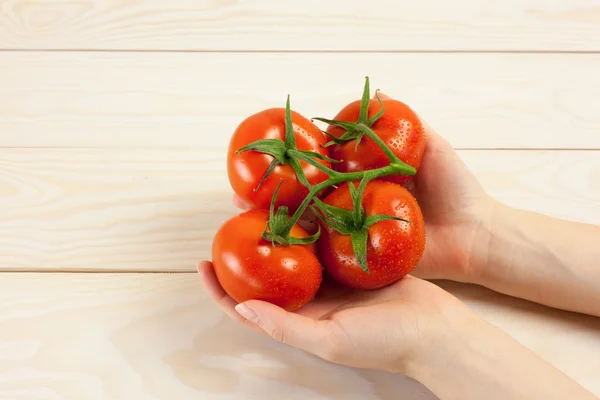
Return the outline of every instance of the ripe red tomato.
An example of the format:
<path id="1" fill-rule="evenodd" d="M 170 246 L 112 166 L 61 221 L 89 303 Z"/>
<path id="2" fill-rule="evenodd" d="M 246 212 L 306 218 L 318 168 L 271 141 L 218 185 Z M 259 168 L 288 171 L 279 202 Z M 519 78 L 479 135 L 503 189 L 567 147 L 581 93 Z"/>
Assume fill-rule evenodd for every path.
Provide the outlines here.
<path id="1" fill-rule="evenodd" d="M 228 177 L 233 190 L 252 208 L 268 209 L 274 192 L 279 182 L 283 179 L 276 202 L 276 206 L 287 206 L 292 210 L 296 209 L 308 193 L 308 189 L 299 181 L 292 167 L 288 164 L 277 166 L 257 191 L 260 182 L 275 157 L 255 151 L 249 151 L 237 154 L 236 151 L 244 146 L 261 139 L 279 139 L 285 142 L 285 108 L 272 108 L 257 113 L 245 119 L 236 129 L 230 141 L 227 160 Z M 297 150 L 316 152 L 324 156 L 329 156 L 328 149 L 321 147 L 326 143 L 326 139 L 320 129 L 309 120 L 296 112 L 292 111 L 292 121 Z M 322 171 L 304 161 L 299 162 L 309 183 L 315 185 L 327 179 L 327 175 Z M 324 165 L 331 168 L 329 161 L 317 160 Z"/>
<path id="2" fill-rule="evenodd" d="M 386 144 L 398 158 L 418 170 L 425 148 L 425 138 L 423 125 L 414 111 L 404 103 L 393 99 L 382 100 L 384 107 L 384 114 L 370 127 Z M 383 167 L 389 164 L 389 159 L 377 144 L 367 136 L 363 136 L 360 144 L 356 148 L 356 139 L 341 144 L 337 144 L 330 147 L 330 157 L 343 162 L 333 164 L 333 168 L 340 172 L 355 172 Z M 355 122 L 359 119 L 361 100 L 357 100 L 344 107 L 333 119 L 337 120 Z M 381 179 L 402 184 L 407 183 L 411 177 L 402 175 L 391 175 Z M 370 118 L 382 109 L 378 100 L 374 99 L 369 102 L 368 118 Z M 326 131 L 336 137 L 342 136 L 345 132 L 343 128 L 330 125 Z"/>
<path id="3" fill-rule="evenodd" d="M 322 268 L 315 252 L 315 245 L 293 245 L 287 246 L 273 245 L 261 238 L 270 214 L 267 210 L 251 210 L 233 217 L 224 223 L 217 232 L 213 241 L 212 256 L 216 276 L 224 290 L 237 302 L 253 299 L 268 301 L 290 311 L 298 309 L 313 299 L 322 281 Z M 299 238 L 307 237 L 308 233 L 296 223 L 291 232 L 291 236 Z"/>
<path id="4" fill-rule="evenodd" d="M 366 216 L 385 214 L 408 220 L 412 223 L 394 220 L 387 220 L 375 223 L 368 228 L 367 251 L 368 274 L 361 269 L 355 256 L 350 236 L 341 234 L 323 223 L 322 233 L 318 241 L 318 255 L 325 270 L 332 278 L 349 287 L 363 289 L 374 289 L 386 286 L 400 279 L 412 271 L 422 257 L 426 239 L 425 228 L 421 211 L 415 198 L 403 187 L 395 183 L 380 181 L 372 181 L 366 186 L 362 202 Z M 352 211 L 353 205 L 348 184 L 345 183 L 324 199 L 324 203 Z"/>

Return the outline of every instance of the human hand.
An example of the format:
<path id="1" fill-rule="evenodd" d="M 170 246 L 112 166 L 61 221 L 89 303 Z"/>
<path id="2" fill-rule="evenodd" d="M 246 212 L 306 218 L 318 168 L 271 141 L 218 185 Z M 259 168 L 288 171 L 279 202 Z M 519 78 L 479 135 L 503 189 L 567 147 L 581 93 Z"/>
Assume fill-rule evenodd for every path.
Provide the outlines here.
<path id="1" fill-rule="evenodd" d="M 452 146 L 424 121 L 422 121 L 425 128 L 426 146 L 420 167 L 417 173 L 406 186 L 417 200 L 422 210 L 426 226 L 427 240 L 425 251 L 420 262 L 412 274 L 425 279 L 447 279 L 464 282 L 477 283 L 484 267 L 490 236 L 492 215 L 499 203 L 486 194 L 482 187 L 460 158 Z M 309 232 L 314 233 L 317 225 L 311 212 L 308 208 L 300 223 Z M 234 196 L 234 204 L 241 209 L 247 209 L 248 205 L 238 197 Z M 382 93 L 378 93 L 379 99 L 389 99 L 390 97 Z"/>
<path id="2" fill-rule="evenodd" d="M 450 144 L 425 122 L 421 119 L 425 128 L 426 142 L 425 151 L 418 172 L 406 186 L 417 200 L 422 210 L 426 226 L 427 240 L 424 255 L 412 274 L 425 279 L 448 279 L 458 281 L 476 283 L 484 265 L 490 236 L 492 215 L 498 203 L 486 193 Z M 381 99 L 390 99 L 386 94 L 377 93 Z"/>
<path id="3" fill-rule="evenodd" d="M 461 337 L 475 318 L 460 301 L 434 284 L 409 276 L 383 289 L 371 291 L 359 291 L 349 289 L 330 281 L 325 281 L 315 299 L 295 313 L 286 311 L 270 303 L 257 300 L 250 300 L 238 305 L 220 286 L 210 262 L 201 262 L 198 268 L 201 279 L 210 296 L 228 316 L 257 332 L 271 337 L 276 340 L 311 353 L 329 361 L 355 367 L 377 369 L 403 373 L 408 373 L 414 365 L 431 363 L 433 358 L 448 357 L 455 347 L 451 344 Z"/>

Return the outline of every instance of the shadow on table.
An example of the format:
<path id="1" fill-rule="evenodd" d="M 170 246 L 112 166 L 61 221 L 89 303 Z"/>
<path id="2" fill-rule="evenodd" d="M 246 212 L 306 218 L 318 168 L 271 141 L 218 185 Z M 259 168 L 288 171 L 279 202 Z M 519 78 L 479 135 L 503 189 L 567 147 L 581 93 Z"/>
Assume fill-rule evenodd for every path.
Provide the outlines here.
<path id="1" fill-rule="evenodd" d="M 385 400 L 433 400 L 438 399 L 419 383 L 405 376 L 369 370 L 359 370 L 330 363 L 247 330 L 224 316 L 213 326 L 202 331 L 195 339 L 192 347 L 170 354 L 164 360 L 172 369 L 177 378 L 184 384 L 202 393 L 212 393 L 216 398 L 233 396 L 249 400 L 285 399 L 290 400 L 320 399 L 343 400 L 362 400 L 366 399 Z"/>

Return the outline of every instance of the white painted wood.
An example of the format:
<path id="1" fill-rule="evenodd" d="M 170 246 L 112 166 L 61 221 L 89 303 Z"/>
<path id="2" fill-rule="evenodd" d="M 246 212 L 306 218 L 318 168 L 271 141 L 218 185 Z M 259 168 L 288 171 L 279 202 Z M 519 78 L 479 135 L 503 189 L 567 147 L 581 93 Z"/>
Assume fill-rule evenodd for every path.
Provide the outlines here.
<path id="1" fill-rule="evenodd" d="M 193 271 L 199 259 L 209 258 L 213 234 L 224 220 L 235 213 L 225 172 L 224 151 L 232 131 L 249 113 L 282 104 L 290 92 L 293 107 L 307 116 L 332 116 L 340 107 L 359 96 L 365 75 L 371 76 L 373 86 L 410 104 L 459 149 L 513 149 L 509 150 L 461 150 L 460 155 L 492 195 L 512 205 L 567 219 L 600 224 L 600 4 L 597 0 L 411 1 L 150 0 L 138 1 L 114 0 L 0 0 L 0 385 L 0 399 L 147 399 L 292 400 L 435 399 L 423 386 L 399 376 L 347 368 L 327 363 L 250 333 L 230 322 L 205 296 L 195 273 L 164 273 Z M 476 311 L 600 396 L 600 322 L 596 319 L 557 311 L 500 295 L 478 287 L 439 282 Z"/>
<path id="2" fill-rule="evenodd" d="M 332 117 L 347 103 L 360 97 L 365 75 L 371 75 L 372 85 L 408 103 L 458 148 L 600 148 L 600 80 L 596 79 L 600 68 L 600 55 L 509 54 L 261 54 L 195 53 L 173 54 L 136 53 L 0 53 L 0 146 L 42 147 L 197 146 L 226 145 L 235 127 L 250 114 L 266 108 L 283 106 L 289 92 L 293 108 L 309 117 L 319 116 Z"/>
<path id="3" fill-rule="evenodd" d="M 78 270 L 95 271 L 114 270 L 137 271 L 193 271 L 198 260 L 210 257 L 212 238 L 219 226 L 229 217 L 238 212 L 231 203 L 232 194 L 225 171 L 224 148 L 207 148 L 203 149 L 2 149 L 0 161 L 0 270 Z M 567 219 L 600 224 L 600 151 L 460 151 L 461 156 L 493 196 L 512 205 Z"/>
<path id="4" fill-rule="evenodd" d="M 435 0 L 374 0 L 368 1 L 328 0 L 284 0 L 235 1 L 229 0 L 150 0 L 138 1 L 114 0 L 92 0 L 69 2 L 58 0 L 31 1 L 19 0 L 5 0 L 0 3 L 0 48 L 23 49 L 220 50 L 331 50 L 335 51 L 462 50 L 600 50 L 600 6 L 596 0 L 512 0 L 498 1 L 458 0 L 450 2 Z"/>
<path id="5" fill-rule="evenodd" d="M 111 399 L 172 400 L 200 399 L 253 400 L 288 399 L 347 400 L 378 399 L 435 400 L 434 396 L 419 384 L 398 375 L 346 368 L 326 362 L 253 333 L 232 322 L 206 297 L 196 274 L 14 274 L 0 274 L 0 398 L 50 400 Z M 579 315 L 560 312 L 503 296 L 478 287 L 441 283 L 444 287 L 466 302 L 474 311 L 503 329 L 596 394 L 600 396 L 600 320 Z"/>

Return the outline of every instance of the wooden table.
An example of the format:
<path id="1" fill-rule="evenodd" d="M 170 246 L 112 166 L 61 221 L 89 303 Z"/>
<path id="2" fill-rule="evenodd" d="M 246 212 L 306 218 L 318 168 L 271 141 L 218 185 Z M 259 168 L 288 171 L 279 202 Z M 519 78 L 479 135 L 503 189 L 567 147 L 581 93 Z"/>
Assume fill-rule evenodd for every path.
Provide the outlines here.
<path id="1" fill-rule="evenodd" d="M 244 117 L 263 108 L 283 106 L 287 93 L 292 95 L 292 107 L 307 116 L 332 116 L 340 106 L 360 96 L 364 75 L 370 75 L 373 86 L 410 104 L 454 145 L 488 191 L 508 204 L 570 219 L 600 224 L 600 9 L 597 0 L 562 2 L 509 0 L 498 2 L 424 0 L 420 1 L 242 1 L 0 0 L 0 399 L 419 399 L 435 398 L 419 384 L 399 376 L 336 366 L 252 334 L 229 321 L 206 297 L 194 271 L 198 260 L 209 257 L 212 235 L 224 220 L 235 213 L 224 167 L 224 154 L 231 132 Z M 478 287 L 439 282 L 477 311 L 600 396 L 600 319 L 553 310 L 500 295 Z"/>

